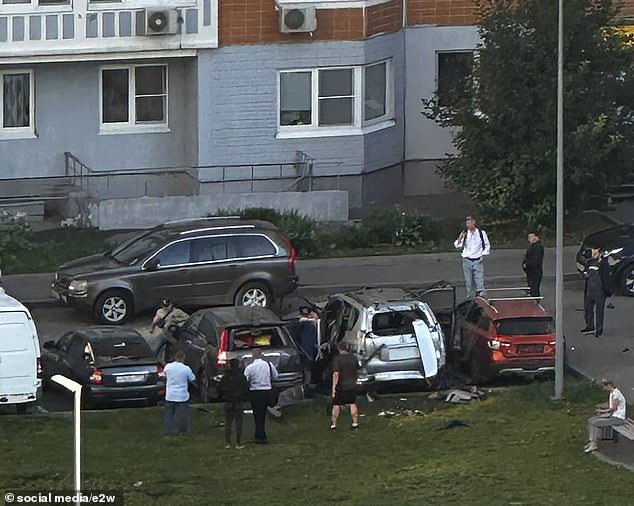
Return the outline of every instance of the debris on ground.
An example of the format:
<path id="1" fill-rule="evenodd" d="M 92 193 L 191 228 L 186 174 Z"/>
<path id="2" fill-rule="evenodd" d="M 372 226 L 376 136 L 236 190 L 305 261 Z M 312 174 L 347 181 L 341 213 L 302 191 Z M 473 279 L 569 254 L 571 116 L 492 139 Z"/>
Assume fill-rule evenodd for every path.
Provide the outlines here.
<path id="1" fill-rule="evenodd" d="M 425 413 L 417 409 L 412 410 L 410 409 L 404 409 L 397 412 L 388 410 L 382 411 L 377 414 L 381 417 L 390 418 L 404 416 L 421 416 Z"/>
<path id="2" fill-rule="evenodd" d="M 469 427 L 469 425 L 461 420 L 457 419 L 451 419 L 441 424 L 434 429 L 435 431 L 446 430 L 458 427 Z"/>
<path id="3" fill-rule="evenodd" d="M 482 398 L 486 393 L 477 389 L 477 387 L 472 387 L 470 391 L 460 390 L 452 390 L 446 395 L 445 401 L 450 403 L 457 404 L 465 403 L 469 402 L 473 400 L 478 400 Z"/>

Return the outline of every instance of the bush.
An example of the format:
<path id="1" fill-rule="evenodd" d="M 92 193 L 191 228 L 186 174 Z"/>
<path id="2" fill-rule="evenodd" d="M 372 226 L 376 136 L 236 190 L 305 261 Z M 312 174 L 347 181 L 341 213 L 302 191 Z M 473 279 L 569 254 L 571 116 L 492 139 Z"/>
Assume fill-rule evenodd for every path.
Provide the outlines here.
<path id="1" fill-rule="evenodd" d="M 3 210 L 0 214 L 0 268 L 4 268 L 15 261 L 21 252 L 31 248 L 31 229 L 23 213 L 18 213 L 14 214 Z"/>
<path id="2" fill-rule="evenodd" d="M 366 240 L 366 245 L 370 246 L 374 244 L 390 244 L 397 246 L 415 247 L 432 243 L 437 240 L 440 235 L 440 228 L 438 223 L 431 218 L 416 211 L 405 211 L 397 206 L 391 208 L 381 209 L 372 211 L 362 222 L 362 227 Z"/>

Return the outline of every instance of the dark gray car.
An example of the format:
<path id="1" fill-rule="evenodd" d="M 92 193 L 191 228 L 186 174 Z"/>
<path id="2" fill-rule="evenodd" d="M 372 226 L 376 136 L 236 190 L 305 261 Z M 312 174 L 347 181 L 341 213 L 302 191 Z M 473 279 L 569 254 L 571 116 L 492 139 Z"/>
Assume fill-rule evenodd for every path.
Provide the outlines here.
<path id="1" fill-rule="evenodd" d="M 91 312 L 96 320 L 110 324 L 122 324 L 133 314 L 158 307 L 162 299 L 170 299 L 185 307 L 199 307 L 219 305 L 270 306 L 275 299 L 295 290 L 298 280 L 295 271 L 296 252 L 287 238 L 270 223 L 256 220 L 224 219 L 204 219 L 168 223 L 140 233 L 110 252 L 78 259 L 60 266 L 54 276 L 52 291 L 55 297 L 77 308 Z"/>
<path id="2" fill-rule="evenodd" d="M 224 307 L 198 310 L 180 327 L 176 328 L 173 338 L 169 340 L 166 346 L 165 357 L 169 361 L 179 349 L 186 353 L 188 363 L 195 372 L 201 399 L 206 402 L 218 398 L 217 386 L 230 360 L 234 358 L 240 359 L 242 369 L 253 361 L 253 349 L 258 348 L 262 350 L 263 359 L 273 364 L 278 370 L 278 379 L 272 384 L 277 391 L 303 384 L 304 375 L 298 350 L 294 343 L 284 322 L 268 309 L 260 307 Z"/>

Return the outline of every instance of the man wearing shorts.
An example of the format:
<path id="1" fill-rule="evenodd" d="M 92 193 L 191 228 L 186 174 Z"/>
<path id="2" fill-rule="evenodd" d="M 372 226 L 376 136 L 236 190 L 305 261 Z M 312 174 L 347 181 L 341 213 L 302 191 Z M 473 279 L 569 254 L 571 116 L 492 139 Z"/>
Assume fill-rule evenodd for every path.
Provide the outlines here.
<path id="1" fill-rule="evenodd" d="M 349 350 L 348 346 L 343 342 L 338 345 L 339 354 L 334 358 L 333 363 L 332 390 L 333 404 L 330 429 L 335 430 L 337 421 L 342 406 L 349 406 L 352 420 L 352 429 L 358 429 L 358 407 L 356 403 L 356 388 L 358 365 L 357 359 Z"/>

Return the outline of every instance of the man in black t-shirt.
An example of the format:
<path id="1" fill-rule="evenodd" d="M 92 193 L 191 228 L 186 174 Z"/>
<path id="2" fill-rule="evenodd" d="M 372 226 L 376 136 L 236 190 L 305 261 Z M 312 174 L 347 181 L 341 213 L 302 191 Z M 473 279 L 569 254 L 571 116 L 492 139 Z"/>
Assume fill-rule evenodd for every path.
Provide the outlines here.
<path id="1" fill-rule="evenodd" d="M 358 407 L 356 403 L 356 385 L 357 379 L 358 363 L 354 355 L 350 353 L 348 346 L 344 343 L 338 344 L 339 354 L 333 360 L 332 392 L 333 404 L 330 430 L 336 429 L 337 420 L 341 410 L 341 406 L 350 406 L 350 411 L 352 419 L 352 429 L 358 428 Z"/>

